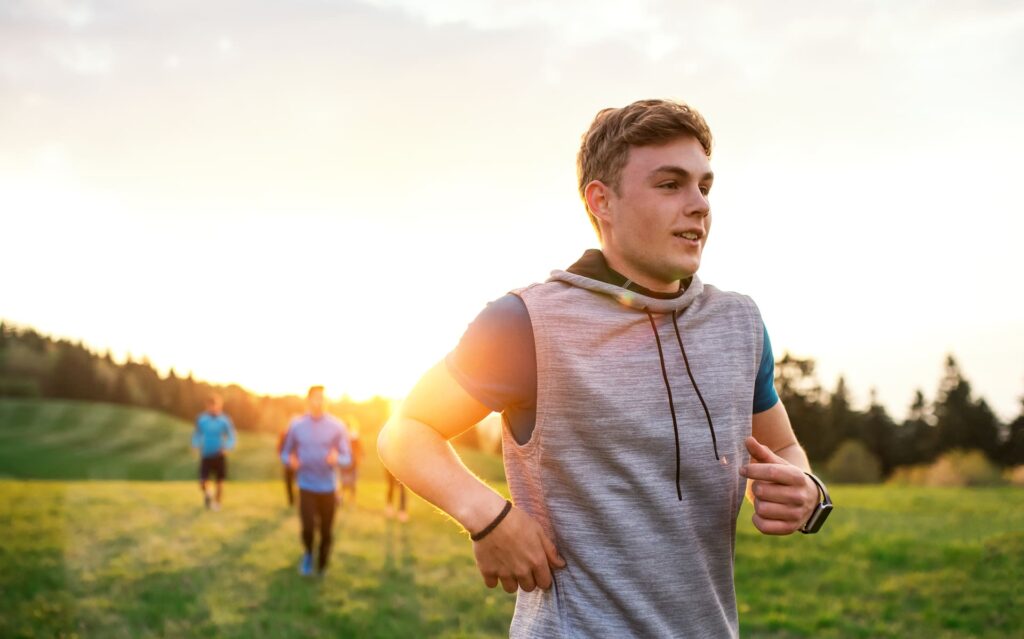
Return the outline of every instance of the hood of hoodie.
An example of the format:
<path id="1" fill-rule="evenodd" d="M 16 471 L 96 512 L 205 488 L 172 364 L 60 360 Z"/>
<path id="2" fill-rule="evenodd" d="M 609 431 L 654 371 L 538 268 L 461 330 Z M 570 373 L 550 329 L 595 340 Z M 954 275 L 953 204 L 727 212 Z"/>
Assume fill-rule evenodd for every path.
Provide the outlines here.
<path id="1" fill-rule="evenodd" d="M 680 292 L 668 294 L 651 291 L 631 281 L 609 267 L 603 253 L 596 249 L 588 249 L 580 259 L 566 270 L 556 270 L 551 272 L 549 281 L 560 281 L 573 286 L 609 296 L 625 307 L 657 314 L 680 313 L 703 293 L 703 284 L 696 274 L 681 283 Z"/>

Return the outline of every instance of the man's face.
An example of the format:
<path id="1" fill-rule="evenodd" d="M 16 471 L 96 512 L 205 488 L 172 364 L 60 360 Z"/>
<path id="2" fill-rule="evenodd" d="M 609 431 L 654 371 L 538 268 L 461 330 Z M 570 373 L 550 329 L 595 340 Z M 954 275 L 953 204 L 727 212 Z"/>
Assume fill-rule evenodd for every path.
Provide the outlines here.
<path id="1" fill-rule="evenodd" d="M 223 409 L 223 400 L 219 398 L 215 398 L 208 401 L 207 407 L 210 414 L 216 416 L 220 415 Z"/>
<path id="2" fill-rule="evenodd" d="M 606 228 L 603 239 L 605 253 L 613 267 L 618 266 L 626 276 L 653 290 L 672 291 L 677 282 L 697 273 L 711 220 L 708 198 L 713 179 L 708 159 L 700 143 L 694 137 L 681 137 L 662 144 L 631 147 L 617 189 L 608 189 Z"/>
<path id="3" fill-rule="evenodd" d="M 312 415 L 320 415 L 323 411 L 323 392 L 319 390 L 314 390 L 307 396 L 307 403 L 309 410 Z"/>

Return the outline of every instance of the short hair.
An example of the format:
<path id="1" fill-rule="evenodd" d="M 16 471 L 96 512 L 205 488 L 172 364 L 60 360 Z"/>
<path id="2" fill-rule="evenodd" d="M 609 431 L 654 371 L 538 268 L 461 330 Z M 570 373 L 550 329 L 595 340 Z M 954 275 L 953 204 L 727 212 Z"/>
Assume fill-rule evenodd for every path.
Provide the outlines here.
<path id="1" fill-rule="evenodd" d="M 701 114 L 685 103 L 658 99 L 640 100 L 621 108 L 605 108 L 598 112 L 588 130 L 582 137 L 577 159 L 578 188 L 593 226 L 600 236 L 598 224 L 585 199 L 585 188 L 591 181 L 598 180 L 606 184 L 617 193 L 622 171 L 627 162 L 630 147 L 665 143 L 680 137 L 689 136 L 695 138 L 701 145 L 707 158 L 711 157 L 712 137 L 709 127 Z"/>
<path id="2" fill-rule="evenodd" d="M 310 387 L 309 388 L 307 394 L 307 398 L 311 397 L 315 392 L 324 393 L 324 385 L 315 385 Z"/>

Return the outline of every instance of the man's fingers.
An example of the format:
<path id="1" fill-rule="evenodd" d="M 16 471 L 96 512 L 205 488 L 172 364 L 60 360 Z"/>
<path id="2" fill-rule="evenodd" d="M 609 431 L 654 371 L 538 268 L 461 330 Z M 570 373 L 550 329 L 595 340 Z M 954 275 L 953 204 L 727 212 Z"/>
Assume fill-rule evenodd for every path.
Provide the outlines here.
<path id="1" fill-rule="evenodd" d="M 751 489 L 754 496 L 758 500 L 793 506 L 804 506 L 804 498 L 801 492 L 794 490 L 791 486 L 761 481 L 754 481 Z"/>
<path id="2" fill-rule="evenodd" d="M 752 522 L 758 530 L 764 534 L 773 535 L 786 535 L 792 533 L 799 527 L 790 522 L 763 518 L 756 514 L 752 518 Z"/>
<path id="3" fill-rule="evenodd" d="M 751 435 L 745 441 L 746 448 L 750 454 L 752 461 L 763 463 L 788 463 L 777 455 L 769 448 L 761 443 Z"/>
<path id="4" fill-rule="evenodd" d="M 500 580 L 503 588 L 506 592 L 511 593 L 515 592 L 518 587 L 517 581 L 512 577 L 501 577 Z"/>
<path id="5" fill-rule="evenodd" d="M 561 568 L 565 566 L 565 561 L 558 553 L 554 545 L 544 532 L 540 532 L 539 535 L 548 563 L 555 568 Z"/>
<path id="6" fill-rule="evenodd" d="M 485 585 L 489 588 L 493 588 L 497 586 L 499 580 L 498 580 L 497 576 L 493 575 L 484 575 L 484 579 Z"/>
<path id="7" fill-rule="evenodd" d="M 517 574 L 517 580 L 520 588 L 527 592 L 531 592 L 537 587 L 532 573 L 530 570 L 526 570 L 521 574 Z"/>
<path id="8" fill-rule="evenodd" d="M 754 462 L 740 468 L 739 474 L 750 479 L 778 484 L 793 485 L 804 485 L 803 473 L 796 467 L 787 463 L 758 463 Z"/>
<path id="9" fill-rule="evenodd" d="M 801 518 L 802 512 L 800 508 L 793 506 L 776 503 L 757 499 L 754 506 L 756 514 L 764 520 L 774 520 L 792 523 L 798 523 Z"/>
<path id="10" fill-rule="evenodd" d="M 549 590 L 552 584 L 552 578 L 550 568 L 546 562 L 543 562 L 533 570 L 533 576 L 535 584 L 543 590 Z"/>

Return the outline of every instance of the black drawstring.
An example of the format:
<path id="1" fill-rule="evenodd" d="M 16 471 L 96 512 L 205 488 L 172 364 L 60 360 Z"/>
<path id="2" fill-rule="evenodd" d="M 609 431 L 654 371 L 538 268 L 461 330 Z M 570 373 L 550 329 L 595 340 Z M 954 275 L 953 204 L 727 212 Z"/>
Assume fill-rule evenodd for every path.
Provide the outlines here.
<path id="1" fill-rule="evenodd" d="M 650 311 L 646 311 L 656 340 L 662 372 L 668 398 L 673 425 L 675 438 L 676 466 L 676 484 L 678 499 L 682 501 L 681 487 L 680 482 L 680 453 L 678 427 L 672 394 L 659 335 L 653 316 Z"/>
<path id="2" fill-rule="evenodd" d="M 659 333 L 653 316 L 650 311 L 646 311 L 656 340 L 661 368 L 672 418 L 675 440 L 676 464 L 676 485 L 678 500 L 682 501 L 680 478 L 681 466 L 678 425 L 671 388 Z M 720 460 L 717 448 L 717 439 L 708 407 L 698 387 L 690 367 L 677 322 L 678 317 L 677 312 L 673 311 L 672 316 L 674 329 L 678 345 L 684 361 L 688 376 L 702 406 L 708 423 L 711 436 L 716 460 Z"/>
<path id="3" fill-rule="evenodd" d="M 679 346 L 690 381 L 701 403 L 705 413 L 713 443 L 714 452 L 716 460 L 720 460 L 717 448 L 717 439 L 708 407 L 698 387 L 690 368 L 681 337 L 677 322 L 678 313 L 674 310 L 672 314 L 673 320 L 673 325 Z"/>

